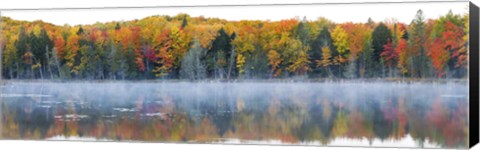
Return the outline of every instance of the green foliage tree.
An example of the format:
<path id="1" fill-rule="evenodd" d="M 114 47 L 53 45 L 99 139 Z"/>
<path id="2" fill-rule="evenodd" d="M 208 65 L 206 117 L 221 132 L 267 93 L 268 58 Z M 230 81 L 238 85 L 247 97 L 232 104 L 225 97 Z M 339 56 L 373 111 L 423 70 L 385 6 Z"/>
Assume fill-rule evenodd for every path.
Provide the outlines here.
<path id="1" fill-rule="evenodd" d="M 228 62 L 230 62 L 230 58 L 232 54 L 232 52 L 231 37 L 227 34 L 223 28 L 222 28 L 218 31 L 217 35 L 213 41 L 212 44 L 211 48 L 208 50 L 206 58 L 207 60 L 207 72 L 209 77 L 214 78 L 218 78 L 222 79 L 226 77 L 227 76 L 228 68 Z"/>
<path id="2" fill-rule="evenodd" d="M 327 27 L 323 27 L 320 32 L 314 40 L 312 40 L 311 45 L 311 49 L 309 52 L 308 50 L 310 62 L 317 62 L 322 61 L 324 56 L 322 55 L 324 50 L 323 51 L 324 47 L 328 47 L 329 49 L 324 51 L 328 51 L 330 57 L 338 55 L 333 44 L 330 33 Z M 314 76 L 316 74 L 321 74 L 319 75 L 324 76 L 326 75 L 322 65 L 319 63 L 311 63 L 309 67 L 313 69 L 310 76 Z M 328 61 L 331 58 L 327 58 Z M 333 51 L 334 53 L 331 52 Z"/>
<path id="3" fill-rule="evenodd" d="M 427 77 L 431 76 L 430 72 L 434 72 L 430 69 L 431 64 L 429 59 L 428 59 L 426 54 L 426 50 L 424 46 L 427 35 L 425 35 L 425 30 L 426 26 L 425 24 L 423 12 L 422 10 L 418 10 L 415 16 L 410 25 L 408 44 L 411 53 L 408 59 L 409 73 L 410 73 L 412 77 L 419 77 L 417 78 Z"/>
<path id="4" fill-rule="evenodd" d="M 373 51 L 372 55 L 373 63 L 371 67 L 373 67 L 374 68 L 370 70 L 381 70 L 381 72 L 379 73 L 373 73 L 379 76 L 384 76 L 385 70 L 384 66 L 384 62 L 381 58 L 381 56 L 380 56 L 384 49 L 383 45 L 387 44 L 388 41 L 392 39 L 392 35 L 390 29 L 383 23 L 381 23 L 377 26 L 376 26 L 372 33 L 372 45 Z"/>

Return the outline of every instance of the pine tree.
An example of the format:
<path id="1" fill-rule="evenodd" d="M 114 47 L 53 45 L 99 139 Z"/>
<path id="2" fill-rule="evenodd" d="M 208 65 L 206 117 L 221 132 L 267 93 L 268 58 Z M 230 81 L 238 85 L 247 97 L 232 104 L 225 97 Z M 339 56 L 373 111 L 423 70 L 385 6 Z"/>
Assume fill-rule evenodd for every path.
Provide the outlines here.
<path id="1" fill-rule="evenodd" d="M 384 76 L 385 72 L 385 65 L 383 61 L 380 56 L 384 49 L 384 45 L 387 44 L 388 41 L 392 39 L 392 35 L 390 30 L 385 24 L 381 23 L 373 30 L 372 35 L 372 43 L 373 53 L 372 57 L 373 61 L 374 64 L 372 64 L 374 69 L 372 70 L 382 71 L 380 72 L 376 72 L 373 74 Z"/>

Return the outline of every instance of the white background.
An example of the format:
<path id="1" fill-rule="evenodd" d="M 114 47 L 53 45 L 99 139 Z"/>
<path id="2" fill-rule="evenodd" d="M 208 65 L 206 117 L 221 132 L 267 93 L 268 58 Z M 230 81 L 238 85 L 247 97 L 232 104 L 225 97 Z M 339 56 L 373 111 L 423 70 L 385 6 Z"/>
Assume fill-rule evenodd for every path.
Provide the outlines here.
<path id="1" fill-rule="evenodd" d="M 165 149 L 173 149 L 178 150 L 183 149 L 206 150 L 223 149 L 249 149 L 272 150 L 298 149 L 302 150 L 325 149 L 337 150 L 338 149 L 380 149 L 378 148 L 341 147 L 323 147 L 301 146 L 276 146 L 254 145 L 229 145 L 193 144 L 177 144 L 155 143 L 141 143 L 109 142 L 72 142 L 62 141 L 58 142 L 32 141 L 24 141 L 0 140 L 0 150 L 15 149 L 30 149 L 35 150 L 46 149 L 51 150 L 55 149 L 82 150 L 98 149 L 115 150 L 119 149 L 132 150 Z M 260 4 L 278 4 L 301 3 L 312 3 L 333 2 L 337 3 L 350 2 L 378 2 L 378 0 L 280 0 L 238 0 L 234 1 L 220 0 L 204 0 L 200 1 L 196 0 L 168 0 L 160 1 L 138 0 L 77 0 L 73 1 L 59 0 L 45 0 L 41 1 L 29 0 L 10 0 L 0 2 L 0 9 L 12 9 L 51 8 L 62 8 L 97 7 L 123 7 L 156 6 L 180 6 L 203 5 L 215 5 Z M 350 12 L 346 10 L 339 15 L 350 16 L 354 16 L 362 12 Z M 414 1 L 416 0 L 382 0 L 382 2 Z M 473 0 L 476 5 L 480 4 L 477 0 Z M 408 17 L 413 18 L 414 13 L 407 16 Z M 480 146 L 476 145 L 475 149 L 480 149 Z M 383 21 L 374 18 L 374 21 Z M 122 15 L 128 16 L 128 12 Z M 409 9 L 405 7 L 401 9 Z M 371 9 L 365 11 L 372 11 Z M 28 20 L 28 17 L 24 19 Z M 78 22 L 82 23 L 86 22 Z"/>
<path id="2" fill-rule="evenodd" d="M 403 23 L 409 24 L 419 9 L 423 10 L 426 19 L 437 18 L 446 14 L 451 11 L 455 14 L 464 14 L 468 12 L 468 3 L 464 2 L 447 3 L 443 2 L 439 3 L 393 3 L 355 4 L 306 5 L 272 6 L 253 6 L 231 7 L 218 7 L 219 4 L 227 5 L 238 4 L 234 3 L 231 4 L 223 2 L 224 3 L 210 3 L 218 6 L 216 7 L 200 7 L 140 8 L 116 9 L 110 8 L 106 9 L 58 10 L 31 10 L 27 11 L 23 10 L 18 11 L 6 10 L 2 11 L 2 16 L 6 16 L 18 20 L 23 20 L 32 21 L 40 19 L 58 25 L 63 25 L 67 23 L 71 25 L 82 24 L 92 24 L 98 21 L 103 22 L 139 19 L 157 14 L 174 16 L 180 13 L 186 13 L 194 17 L 202 16 L 207 17 L 213 17 L 230 20 L 270 20 L 275 21 L 305 16 L 307 20 L 315 20 L 319 17 L 324 17 L 337 23 L 350 22 L 366 22 L 370 16 L 376 23 L 384 20 L 394 18 Z M 139 1 L 128 7 L 137 6 L 153 6 L 184 5 L 184 3 L 160 4 L 150 3 L 142 3 L 145 1 Z M 70 3 L 65 4 L 64 7 L 72 8 L 87 7 L 83 5 L 90 2 L 83 2 L 78 4 Z M 104 6 L 113 7 L 112 3 L 105 3 L 105 1 L 94 7 Z M 322 1 L 302 0 L 301 3 L 317 3 Z M 54 3 L 60 5 L 62 1 L 49 3 L 42 1 L 42 5 Z M 246 1 L 245 4 L 261 4 L 257 2 Z M 36 7 L 51 8 L 49 7 L 40 5 Z M 204 6 L 209 4 L 199 4 L 196 6 Z M 118 6 L 126 7 L 120 3 Z M 274 2 L 266 3 L 262 1 L 265 4 L 271 4 Z M 282 1 L 284 4 L 289 1 Z"/>

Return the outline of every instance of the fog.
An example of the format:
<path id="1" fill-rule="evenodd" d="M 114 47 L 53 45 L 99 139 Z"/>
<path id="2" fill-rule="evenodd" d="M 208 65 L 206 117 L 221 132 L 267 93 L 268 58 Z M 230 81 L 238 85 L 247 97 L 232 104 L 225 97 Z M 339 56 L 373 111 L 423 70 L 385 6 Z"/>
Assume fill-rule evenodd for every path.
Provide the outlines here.
<path id="1" fill-rule="evenodd" d="M 336 82 L 314 83 L 256 83 L 252 82 L 240 83 L 217 83 L 219 82 L 205 83 L 173 82 L 161 83 L 110 82 L 100 83 L 89 82 L 63 83 L 37 82 L 29 83 L 27 82 L 12 82 L 2 86 L 2 97 L 6 100 L 16 97 L 28 97 L 43 101 L 52 101 L 61 102 L 65 101 L 86 102 L 107 105 L 120 105 L 133 107 L 134 101 L 153 101 L 159 103 L 174 103 L 185 110 L 194 109 L 189 107 L 197 107 L 192 104 L 204 103 L 213 104 L 219 102 L 225 102 L 231 106 L 236 106 L 237 100 L 241 100 L 246 102 L 254 107 L 262 103 L 268 103 L 269 100 L 276 99 L 285 102 L 295 101 L 301 103 L 307 103 L 321 99 L 327 99 L 330 101 L 353 103 L 365 101 L 383 101 L 391 99 L 403 98 L 413 103 L 419 103 L 428 102 L 440 97 L 444 99 L 453 99 L 458 98 L 466 100 L 468 96 L 468 86 L 464 83 L 401 83 L 379 82 Z"/>
<path id="2" fill-rule="evenodd" d="M 57 137 L 77 139 L 118 140 L 151 141 L 164 142 L 181 141 L 195 143 L 201 142 L 226 143 L 233 141 L 257 141 L 263 143 L 270 141 L 278 141 L 282 144 L 338 145 L 342 139 L 361 139 L 362 145 L 380 145 L 384 142 L 392 142 L 387 146 L 404 147 L 412 147 L 412 143 L 418 144 L 413 147 L 464 147 L 468 145 L 468 135 L 465 131 L 468 127 L 468 84 L 453 82 L 441 83 L 421 83 L 417 82 L 407 83 L 381 82 L 314 82 L 310 83 L 288 82 L 247 82 L 233 83 L 211 82 L 171 82 L 157 83 L 135 82 L 70 82 L 66 83 L 52 82 L 12 82 L 1 85 L 0 113 L 4 116 L 0 123 L 1 139 L 51 139 Z M 285 135 L 293 138 L 285 141 Z"/>

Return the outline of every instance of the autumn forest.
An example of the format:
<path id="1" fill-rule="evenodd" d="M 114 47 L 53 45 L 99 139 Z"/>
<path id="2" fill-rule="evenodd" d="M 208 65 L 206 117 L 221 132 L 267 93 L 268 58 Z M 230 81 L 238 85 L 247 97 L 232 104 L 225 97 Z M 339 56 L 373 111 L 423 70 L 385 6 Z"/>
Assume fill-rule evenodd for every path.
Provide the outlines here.
<path id="1" fill-rule="evenodd" d="M 265 21 L 253 20 L 231 21 L 217 18 L 193 17 L 186 14 L 180 14 L 176 16 L 152 16 L 137 20 L 73 26 L 69 25 L 59 26 L 41 21 L 32 22 L 15 20 L 7 17 L 2 17 L 1 27 L 0 48 L 2 52 L 2 77 L 6 79 L 71 79 L 94 80 L 132 80 L 155 79 L 185 79 L 190 80 L 219 79 L 226 80 L 239 79 L 332 78 L 350 79 L 355 78 L 467 78 L 468 66 L 468 15 L 448 13 L 436 19 L 425 19 L 423 10 L 418 10 L 409 24 L 390 19 L 380 22 L 375 22 L 369 19 L 362 23 L 337 23 L 321 17 L 315 20 L 304 18 L 295 18 L 278 21 Z"/>
<path id="2" fill-rule="evenodd" d="M 318 18 L 296 17 L 274 20 L 229 20 L 225 17 L 212 18 L 183 13 L 170 15 L 155 15 L 137 19 L 74 25 L 70 19 L 69 24 L 60 25 L 47 22 L 47 16 L 44 20 L 28 21 L 15 19 L 15 14 L 1 17 L 0 24 L 0 79 L 7 79 L 0 85 L 0 139 L 43 140 L 143 141 L 154 142 L 269 144 L 343 146 L 378 146 L 420 148 L 464 148 L 469 146 L 469 98 L 467 81 L 469 68 L 469 15 L 447 11 L 435 17 L 426 17 L 436 12 L 422 10 L 415 7 L 398 18 L 384 18 L 380 22 L 372 12 L 357 22 L 334 22 L 341 17 L 326 18 L 327 13 Z M 82 17 L 91 17 L 81 12 Z"/>

